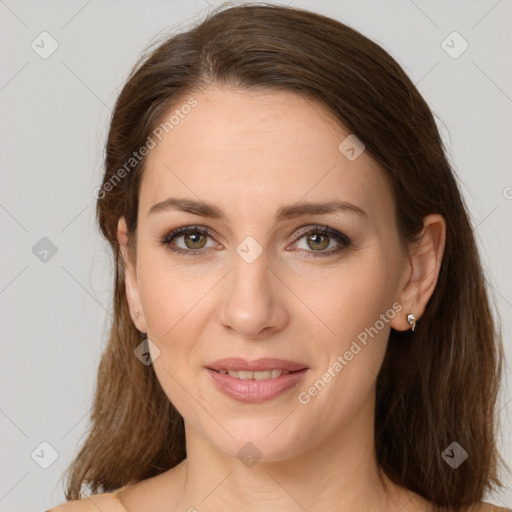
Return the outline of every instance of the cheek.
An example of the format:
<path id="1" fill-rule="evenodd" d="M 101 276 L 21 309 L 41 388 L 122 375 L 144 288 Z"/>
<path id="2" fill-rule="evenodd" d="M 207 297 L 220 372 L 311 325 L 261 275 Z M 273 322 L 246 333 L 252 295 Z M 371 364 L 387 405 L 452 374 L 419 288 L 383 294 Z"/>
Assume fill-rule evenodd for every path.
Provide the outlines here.
<path id="1" fill-rule="evenodd" d="M 322 335 L 316 337 L 315 342 L 319 355 L 323 352 L 325 356 L 315 370 L 312 383 L 319 379 L 329 388 L 323 395 L 318 404 L 335 396 L 349 408 L 360 402 L 374 384 L 384 357 L 392 319 L 402 307 L 394 302 L 396 282 L 392 263 L 383 258 L 381 251 L 368 249 L 357 254 L 336 269 L 332 269 L 328 279 L 317 277 L 304 300 L 321 320 Z"/>
<path id="2" fill-rule="evenodd" d="M 186 271 L 182 271 L 175 263 L 170 267 L 170 259 L 166 260 L 161 257 L 140 258 L 139 275 L 139 288 L 148 331 L 155 339 L 165 343 L 177 338 L 184 330 L 189 333 L 188 337 L 193 339 L 193 334 L 197 330 L 204 315 L 201 311 L 211 298 L 209 292 L 213 288 L 218 277 L 204 272 L 204 268 L 195 270 L 188 267 Z"/>
<path id="3" fill-rule="evenodd" d="M 319 271 L 312 272 L 307 279 L 301 278 L 294 290 L 301 299 L 310 309 L 318 320 L 327 330 L 327 340 L 331 340 L 336 345 L 342 340 L 344 344 L 355 338 L 367 328 L 373 326 L 380 316 L 392 307 L 396 283 L 394 276 L 385 260 L 378 257 L 376 253 L 367 252 L 353 255 L 341 263 L 338 268 L 333 267 Z"/>
<path id="4" fill-rule="evenodd" d="M 341 349 L 362 333 L 361 338 L 392 305 L 394 289 L 392 263 L 383 255 L 382 248 L 369 246 L 333 265 L 299 263 L 292 271 L 283 269 L 281 277 L 290 289 L 277 294 L 283 308 L 287 310 L 297 331 L 308 333 L 316 339 L 316 344 Z M 201 338 L 201 333 L 221 301 L 228 300 L 224 294 L 218 295 L 223 283 L 218 283 L 224 272 L 201 265 L 195 266 L 188 264 L 183 268 L 155 251 L 140 255 L 138 272 L 140 293 L 150 339 L 176 350 Z"/>
<path id="5" fill-rule="evenodd" d="M 287 332 L 292 342 L 300 343 L 304 348 L 300 352 L 314 356 L 314 376 L 310 380 L 311 384 L 322 377 L 330 370 L 335 374 L 318 404 L 335 395 L 348 406 L 356 404 L 368 391 L 377 375 L 384 356 L 390 327 L 388 310 L 392 307 L 394 288 L 392 265 L 382 254 L 382 248 L 367 248 L 334 265 L 299 264 L 293 271 L 283 269 L 280 276 L 287 285 L 277 296 L 283 308 L 287 309 L 291 319 Z M 190 407 L 189 398 L 181 387 L 190 385 L 190 368 L 196 368 L 207 347 L 196 346 L 198 340 L 205 340 L 205 333 L 215 316 L 215 308 L 230 297 L 219 281 L 223 274 L 222 270 L 207 272 L 205 266 L 180 268 L 174 262 L 171 268 L 167 260 L 140 254 L 139 285 L 149 337 L 160 348 L 160 355 L 154 363 L 154 368 L 166 394 L 180 411 Z M 342 358 L 341 372 L 331 365 Z"/>
<path id="6" fill-rule="evenodd" d="M 328 431 L 336 431 L 340 424 L 348 424 L 357 414 L 360 409 L 372 399 L 372 393 L 386 350 L 391 320 L 396 312 L 385 289 L 385 273 L 374 273 L 370 276 L 352 273 L 338 283 L 335 279 L 330 284 L 328 299 L 316 304 L 324 322 L 335 335 L 331 332 L 315 339 L 317 365 L 307 383 L 297 391 L 298 402 L 302 404 L 304 417 L 314 417 Z"/>
<path id="7" fill-rule="evenodd" d="M 215 284 L 199 276 L 194 277 L 166 268 L 159 268 L 154 265 L 145 266 L 141 264 L 140 281 L 141 298 L 147 325 L 148 337 L 159 349 L 159 354 L 153 363 L 153 368 L 165 394 L 182 416 L 193 417 L 194 403 L 189 394 L 195 395 L 191 359 L 195 344 L 204 330 L 204 324 L 209 316 L 209 298 L 207 291 Z"/>

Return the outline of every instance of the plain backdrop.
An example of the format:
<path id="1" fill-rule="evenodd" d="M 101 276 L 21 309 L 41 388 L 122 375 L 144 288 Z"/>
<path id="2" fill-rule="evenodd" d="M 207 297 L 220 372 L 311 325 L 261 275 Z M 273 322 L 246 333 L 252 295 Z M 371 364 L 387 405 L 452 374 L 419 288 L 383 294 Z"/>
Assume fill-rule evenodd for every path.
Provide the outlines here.
<path id="1" fill-rule="evenodd" d="M 36 1 L 0 0 L 0 33 L 1 177 L 0 200 L 1 242 L 0 311 L 2 324 L 0 425 L 1 447 L 0 511 L 41 511 L 64 501 L 63 474 L 85 436 L 96 371 L 110 319 L 112 273 L 110 255 L 95 226 L 93 189 L 100 184 L 104 143 L 111 109 L 129 71 L 145 47 L 158 35 L 183 30 L 219 3 L 212 1 L 114 1 L 110 0 Z M 511 119 L 512 101 L 511 68 L 512 42 L 510 35 L 512 4 L 511 0 L 449 1 L 402 0 L 386 1 L 293 1 L 292 5 L 326 14 L 354 27 L 382 46 L 402 65 L 433 110 L 469 208 L 491 292 L 502 324 L 507 360 L 504 385 L 499 399 L 500 439 L 501 452 L 512 468 L 511 431 L 512 401 L 510 368 L 512 316 L 512 230 Z M 503 474 L 508 490 L 486 498 L 492 503 L 512 506 L 511 475 Z"/>

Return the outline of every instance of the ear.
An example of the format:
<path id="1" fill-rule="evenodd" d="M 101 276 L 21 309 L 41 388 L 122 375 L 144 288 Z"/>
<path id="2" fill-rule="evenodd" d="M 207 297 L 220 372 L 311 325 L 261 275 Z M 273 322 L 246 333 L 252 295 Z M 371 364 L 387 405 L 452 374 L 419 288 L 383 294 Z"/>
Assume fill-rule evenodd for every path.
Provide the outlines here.
<path id="1" fill-rule="evenodd" d="M 132 320 L 137 328 L 141 332 L 147 332 L 146 324 L 140 298 L 135 266 L 134 266 L 128 245 L 128 232 L 125 217 L 121 216 L 118 222 L 117 236 L 120 246 L 123 263 L 125 279 L 125 288 L 127 300 Z"/>
<path id="2" fill-rule="evenodd" d="M 411 245 L 408 257 L 408 263 L 405 270 L 403 283 L 401 287 L 398 302 L 403 305 L 404 309 L 400 315 L 396 315 L 391 322 L 391 326 L 395 329 L 401 331 L 409 330 L 411 327 L 407 321 L 407 314 L 413 313 L 417 322 L 424 313 L 428 302 L 433 293 L 438 280 L 446 241 L 446 223 L 444 217 L 439 214 L 430 214 L 424 218 L 424 227 L 418 241 Z"/>

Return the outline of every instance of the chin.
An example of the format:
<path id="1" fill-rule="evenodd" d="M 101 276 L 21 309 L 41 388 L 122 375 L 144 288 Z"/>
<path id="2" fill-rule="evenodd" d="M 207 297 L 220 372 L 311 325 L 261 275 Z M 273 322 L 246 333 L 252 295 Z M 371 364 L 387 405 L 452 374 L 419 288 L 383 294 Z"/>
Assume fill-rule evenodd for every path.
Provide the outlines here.
<path id="1" fill-rule="evenodd" d="M 275 426 L 280 422 L 272 421 L 272 427 L 264 430 L 254 425 L 254 420 L 250 420 L 253 427 L 241 432 L 229 429 L 229 425 L 226 426 L 228 430 L 234 437 L 224 436 L 221 440 L 210 439 L 210 442 L 216 446 L 218 450 L 226 454 L 227 456 L 239 459 L 249 467 L 256 462 L 277 462 L 287 460 L 297 455 L 298 444 L 298 440 L 290 436 L 289 428 L 278 432 Z"/>

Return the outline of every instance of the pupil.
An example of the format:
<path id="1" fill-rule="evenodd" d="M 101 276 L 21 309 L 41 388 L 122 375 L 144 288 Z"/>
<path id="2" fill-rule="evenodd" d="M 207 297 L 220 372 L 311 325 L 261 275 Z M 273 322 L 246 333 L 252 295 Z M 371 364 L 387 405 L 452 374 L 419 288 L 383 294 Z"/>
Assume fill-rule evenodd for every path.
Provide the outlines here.
<path id="1" fill-rule="evenodd" d="M 189 234 L 187 238 L 192 241 L 192 244 L 200 244 L 200 237 L 202 237 L 202 234 L 194 233 L 196 234 Z"/>
<path id="2" fill-rule="evenodd" d="M 311 235 L 310 236 L 310 240 L 313 239 L 312 241 L 316 248 L 320 248 L 322 249 L 326 248 L 328 244 L 326 246 L 325 242 L 328 238 L 323 235 L 315 234 Z M 323 241 L 320 240 L 323 239 Z"/>

